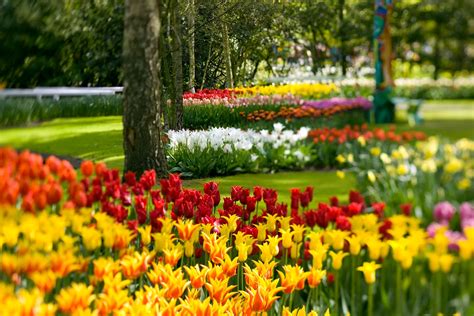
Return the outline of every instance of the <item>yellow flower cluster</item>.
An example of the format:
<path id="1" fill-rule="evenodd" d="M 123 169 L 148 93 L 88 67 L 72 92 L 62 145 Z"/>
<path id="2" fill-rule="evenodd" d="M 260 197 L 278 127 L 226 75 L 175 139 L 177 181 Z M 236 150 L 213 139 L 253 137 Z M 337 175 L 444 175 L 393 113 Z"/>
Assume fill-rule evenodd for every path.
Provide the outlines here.
<path id="1" fill-rule="evenodd" d="M 358 143 L 357 148 L 352 151 L 361 152 L 355 160 L 352 154 L 339 154 L 335 160 L 342 165 L 348 165 L 350 170 L 355 172 L 358 179 L 365 181 L 362 185 L 367 188 L 367 192 L 378 192 L 373 198 L 381 200 L 394 207 L 406 202 L 410 202 L 419 207 L 427 213 L 425 217 L 428 219 L 436 201 L 461 201 L 474 192 L 474 142 L 466 139 L 462 139 L 454 143 L 447 143 L 435 137 L 431 137 L 425 141 L 420 141 L 413 145 L 373 143 L 367 144 Z M 404 201 L 399 198 L 404 197 Z M 344 175 L 340 172 L 340 176 Z"/>
<path id="2" fill-rule="evenodd" d="M 248 87 L 244 87 L 234 88 L 235 91 L 244 95 L 287 95 L 289 94 L 300 97 L 305 98 L 319 99 L 327 97 L 334 93 L 338 91 L 338 87 L 334 84 L 310 83 L 291 83 L 293 84 L 275 85 L 262 86 Z"/>
<path id="3" fill-rule="evenodd" d="M 291 224 L 291 218 L 269 215 L 257 227 L 258 233 L 256 237 L 237 230 L 238 216 L 227 216 L 223 224 L 197 224 L 191 221 L 173 221 L 169 218 L 161 219 L 162 227 L 160 232 L 152 232 L 150 225 L 144 225 L 134 232 L 105 214 L 86 209 L 80 211 L 60 210 L 58 214 L 43 212 L 35 215 L 10 208 L 0 208 L 0 245 L 2 249 L 0 256 L 0 304 L 5 315 L 53 315 L 57 312 L 74 315 L 233 315 L 263 313 L 270 311 L 278 300 L 282 315 L 316 315 L 315 309 L 323 312 L 329 309 L 319 299 L 309 301 L 307 308 L 292 305 L 293 295 L 301 291 L 330 290 L 329 272 L 351 273 L 351 267 L 343 261 L 347 257 L 360 262 L 366 284 L 376 283 L 376 270 L 389 270 L 393 262 L 404 270 L 409 270 L 416 261 L 421 269 L 426 261 L 431 271 L 449 273 L 456 263 L 472 260 L 474 249 L 474 228 L 465 229 L 466 239 L 459 241 L 460 257 L 448 250 L 449 241 L 440 229 L 433 238 L 429 238 L 417 219 L 401 215 L 389 217 L 391 227 L 381 234 L 382 223 L 375 214 L 361 214 L 350 218 L 351 231 L 341 231 L 330 226 L 326 229 L 311 229 L 303 225 Z M 202 244 L 203 256 L 195 256 L 195 250 Z M 284 304 L 289 296 L 289 307 Z M 219 234 L 213 231 L 217 226 Z"/>

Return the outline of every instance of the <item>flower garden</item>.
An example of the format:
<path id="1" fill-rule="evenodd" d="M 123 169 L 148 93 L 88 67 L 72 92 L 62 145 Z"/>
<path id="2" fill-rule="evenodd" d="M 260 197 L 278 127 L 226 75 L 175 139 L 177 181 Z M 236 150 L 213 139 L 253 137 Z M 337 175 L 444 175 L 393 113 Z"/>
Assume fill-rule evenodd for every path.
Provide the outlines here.
<path id="1" fill-rule="evenodd" d="M 474 1 L 457 0 L 429 1 L 360 0 L 342 1 L 182 0 L 94 0 L 90 1 L 0 0 L 0 316 L 232 316 L 409 316 L 474 316 L 474 71 Z"/>
<path id="2" fill-rule="evenodd" d="M 107 163 L 84 160 L 75 169 L 70 161 L 5 147 L 0 149 L 0 269 L 0 301 L 5 315 L 353 315 L 391 315 L 452 314 L 467 315 L 473 312 L 474 278 L 474 167 L 474 142 L 468 138 L 451 141 L 415 130 L 402 131 L 393 126 L 373 126 L 366 123 L 373 105 L 364 97 L 344 98 L 332 84 L 291 84 L 287 85 L 202 91 L 184 94 L 184 129 L 166 132 L 166 158 L 171 172 L 168 178 L 159 179 L 153 169 L 139 175 L 107 167 Z M 306 187 L 291 189 L 289 200 L 282 200 L 275 188 L 256 185 L 246 188 L 235 182 L 229 192 L 222 191 L 216 181 L 208 181 L 199 188 L 184 188 L 182 179 L 221 176 L 239 173 L 263 173 L 293 170 L 322 170 L 337 170 L 338 178 L 353 177 L 356 183 L 345 199 L 317 200 L 318 182 L 308 183 Z"/>

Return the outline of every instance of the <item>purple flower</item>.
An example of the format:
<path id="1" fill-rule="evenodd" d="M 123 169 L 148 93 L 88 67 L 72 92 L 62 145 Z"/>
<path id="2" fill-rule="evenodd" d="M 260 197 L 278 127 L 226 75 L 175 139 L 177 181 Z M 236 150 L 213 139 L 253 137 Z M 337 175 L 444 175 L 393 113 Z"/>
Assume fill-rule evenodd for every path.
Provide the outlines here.
<path id="1" fill-rule="evenodd" d="M 456 210 L 453 205 L 448 202 L 441 202 L 437 204 L 436 205 L 434 209 L 434 216 L 437 222 L 443 223 L 448 222 L 449 222 L 455 213 Z"/>
<path id="2" fill-rule="evenodd" d="M 372 108 L 372 102 L 365 98 L 361 97 L 357 97 L 349 99 L 345 98 L 334 98 L 322 100 L 314 101 L 316 100 L 311 100 L 303 102 L 303 109 L 304 107 L 308 108 L 323 109 L 331 108 L 336 106 L 345 107 L 359 107 L 365 110 L 368 110 Z"/>

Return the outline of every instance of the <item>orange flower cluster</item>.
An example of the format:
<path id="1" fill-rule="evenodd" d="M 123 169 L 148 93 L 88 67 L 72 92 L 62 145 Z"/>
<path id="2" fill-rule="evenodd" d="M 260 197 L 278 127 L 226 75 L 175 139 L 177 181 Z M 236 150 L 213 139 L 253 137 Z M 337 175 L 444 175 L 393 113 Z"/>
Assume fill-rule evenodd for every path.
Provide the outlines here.
<path id="1" fill-rule="evenodd" d="M 264 110 L 257 110 L 247 114 L 244 112 L 240 112 L 239 114 L 246 119 L 251 122 L 260 121 L 273 121 L 281 118 L 282 119 L 288 120 L 304 118 L 308 118 L 329 117 L 339 113 L 358 109 L 362 109 L 363 107 L 359 105 L 352 105 L 348 106 L 336 106 L 329 108 L 319 109 L 308 107 L 281 107 L 278 111 Z"/>
<path id="2" fill-rule="evenodd" d="M 398 143 L 403 142 L 420 141 L 426 139 L 426 134 L 420 131 L 409 131 L 397 132 L 395 126 L 392 126 L 387 130 L 380 128 L 369 129 L 367 123 L 360 126 L 346 126 L 340 129 L 334 128 L 320 128 L 312 130 L 308 133 L 308 137 L 312 139 L 314 143 L 326 142 L 331 143 L 336 142 L 340 144 L 350 141 L 353 141 L 362 138 L 366 141 L 372 140 L 394 142 Z"/>

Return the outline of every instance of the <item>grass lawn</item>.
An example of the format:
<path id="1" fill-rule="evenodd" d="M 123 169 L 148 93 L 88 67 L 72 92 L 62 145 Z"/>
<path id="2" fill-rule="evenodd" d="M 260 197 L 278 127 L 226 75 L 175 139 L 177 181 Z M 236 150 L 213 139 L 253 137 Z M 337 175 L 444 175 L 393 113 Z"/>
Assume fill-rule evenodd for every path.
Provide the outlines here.
<path id="1" fill-rule="evenodd" d="M 85 118 L 63 119 L 58 119 L 35 126 L 0 130 L 0 145 L 9 145 L 19 149 L 28 149 L 44 153 L 49 153 L 107 162 L 110 167 L 118 168 L 122 168 L 123 160 L 122 135 L 122 124 L 121 117 L 115 116 L 110 117 Z"/>

